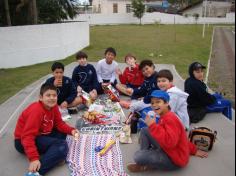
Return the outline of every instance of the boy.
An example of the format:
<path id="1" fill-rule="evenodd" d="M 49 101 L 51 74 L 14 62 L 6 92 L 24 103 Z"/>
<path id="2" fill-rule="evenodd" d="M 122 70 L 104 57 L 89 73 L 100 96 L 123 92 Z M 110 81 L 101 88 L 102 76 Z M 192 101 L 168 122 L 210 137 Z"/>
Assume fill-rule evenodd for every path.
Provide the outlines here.
<path id="1" fill-rule="evenodd" d="M 33 103 L 22 112 L 17 122 L 14 134 L 15 140 L 15 147 L 18 152 L 25 154 L 29 160 L 29 166 L 28 171 L 34 173 L 38 171 L 41 176 L 45 174 L 54 167 L 65 160 L 68 152 L 68 147 L 65 139 L 67 134 L 78 136 L 79 132 L 62 121 L 61 115 L 58 108 L 57 103 L 57 88 L 52 85 L 42 84 L 40 91 L 39 101 L 34 103 Z"/>
<path id="2" fill-rule="evenodd" d="M 153 111 L 160 116 L 158 124 L 156 124 L 155 119 L 148 116 L 145 118 L 145 122 L 148 127 L 141 130 L 140 138 L 140 142 L 141 150 L 137 151 L 134 156 L 135 163 L 128 164 L 128 169 L 132 172 L 140 172 L 154 169 L 163 170 L 176 170 L 185 167 L 188 163 L 190 154 L 204 158 L 209 155 L 205 152 L 197 149 L 195 145 L 188 141 L 187 135 L 184 128 L 182 124 L 176 115 L 172 112 L 170 112 L 169 102 L 170 98 L 166 91 L 156 90 L 149 97 L 145 102 L 147 103 L 151 103 Z"/>
<path id="3" fill-rule="evenodd" d="M 93 65 L 87 63 L 87 61 L 88 57 L 86 53 L 79 51 L 76 55 L 76 59 L 79 65 L 75 68 L 72 75 L 72 79 L 77 88 L 78 89 L 76 90 L 81 89 L 90 94 L 90 97 L 94 100 L 96 100 L 97 96 L 98 83 L 96 70 L 95 69 Z"/>
<path id="4" fill-rule="evenodd" d="M 99 85 L 98 93 L 101 94 L 103 93 L 103 89 L 102 87 L 107 85 L 110 84 L 114 87 L 116 87 L 117 82 L 116 77 L 116 70 L 118 66 L 118 63 L 115 61 L 114 60 L 116 57 L 116 52 L 114 48 L 110 47 L 105 50 L 105 58 L 99 61 L 97 65 L 97 74 Z"/>
<path id="5" fill-rule="evenodd" d="M 211 95 L 213 94 L 208 93 L 207 87 L 205 83 L 203 82 L 204 76 L 204 70 L 206 67 L 202 65 L 202 64 L 198 62 L 195 62 L 190 65 L 189 70 L 189 76 L 190 76 L 185 82 L 185 90 L 189 95 L 188 100 L 187 98 L 188 106 L 188 111 L 191 123 L 196 123 L 203 119 L 205 117 L 206 113 L 215 112 L 222 112 L 225 116 L 231 120 L 232 120 L 232 112 L 231 105 L 230 101 L 223 99 L 222 95 L 216 94 Z"/>
<path id="6" fill-rule="evenodd" d="M 121 84 L 117 84 L 116 88 L 121 92 L 125 94 L 126 95 L 130 96 L 132 95 L 127 92 L 127 88 L 134 88 L 132 89 L 138 88 L 143 84 L 144 80 L 144 78 L 142 72 L 139 68 L 139 64 L 136 63 L 136 59 L 133 55 L 129 54 L 125 56 L 125 62 L 127 63 L 128 67 L 126 67 L 123 73 L 123 75 L 120 69 L 117 69 L 117 72 L 116 72 L 119 77 Z"/>
<path id="7" fill-rule="evenodd" d="M 53 76 L 53 77 L 46 80 L 46 83 L 49 84 L 54 85 L 57 89 L 57 93 L 58 97 L 57 102 L 59 106 L 63 109 L 74 107 L 75 107 L 81 104 L 82 103 L 82 99 L 79 97 L 77 97 L 77 93 L 75 85 L 69 77 L 64 76 L 64 66 L 63 64 L 59 62 L 54 62 L 51 68 Z"/>
<path id="8" fill-rule="evenodd" d="M 165 91 L 169 94 L 170 98 L 170 102 L 169 102 L 171 109 L 172 112 L 176 113 L 177 117 L 178 116 L 185 127 L 187 129 L 189 129 L 190 122 L 189 121 L 189 117 L 187 109 L 187 102 L 188 94 L 184 92 L 175 86 L 173 84 L 173 74 L 168 70 L 162 70 L 158 72 L 158 76 L 157 83 L 160 90 Z"/>
<path id="9" fill-rule="evenodd" d="M 137 99 L 142 98 L 146 96 L 150 95 L 153 90 L 159 90 L 158 86 L 157 85 L 157 80 L 158 74 L 155 70 L 155 67 L 152 61 L 150 60 L 143 60 L 140 64 L 139 68 L 142 70 L 143 75 L 145 78 L 144 82 L 141 86 L 141 87 L 133 89 L 132 88 L 128 88 L 127 91 L 132 95 L 131 98 L 133 99 Z M 127 105 L 127 102 L 123 101 L 120 102 L 121 106 L 128 108 L 131 112 L 128 117 L 125 123 L 130 123 L 130 121 L 135 112 L 141 111 L 143 109 L 147 107 L 150 107 L 150 104 L 146 104 L 142 101 L 144 100 L 134 100 L 131 102 L 132 103 Z"/>

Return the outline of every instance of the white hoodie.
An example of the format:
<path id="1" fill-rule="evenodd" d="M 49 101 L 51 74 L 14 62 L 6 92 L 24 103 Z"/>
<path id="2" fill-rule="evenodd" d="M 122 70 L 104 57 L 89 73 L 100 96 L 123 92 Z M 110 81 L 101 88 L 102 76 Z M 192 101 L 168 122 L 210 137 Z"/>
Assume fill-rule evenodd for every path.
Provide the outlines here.
<path id="1" fill-rule="evenodd" d="M 189 95 L 178 88 L 174 86 L 174 87 L 171 88 L 167 90 L 168 95 L 169 93 L 170 98 L 170 102 L 169 102 L 171 109 L 172 112 L 176 113 L 176 114 L 180 119 L 185 127 L 185 128 L 189 129 L 190 122 L 188 113 L 187 108 L 187 99 Z"/>

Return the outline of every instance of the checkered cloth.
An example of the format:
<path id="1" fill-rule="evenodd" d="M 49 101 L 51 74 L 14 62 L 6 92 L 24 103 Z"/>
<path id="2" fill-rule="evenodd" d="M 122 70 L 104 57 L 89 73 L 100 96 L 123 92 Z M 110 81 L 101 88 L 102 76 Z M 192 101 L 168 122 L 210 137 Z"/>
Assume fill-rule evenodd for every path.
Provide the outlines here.
<path id="1" fill-rule="evenodd" d="M 69 152 L 67 158 L 71 172 L 71 176 L 128 176 L 124 171 L 123 167 L 122 156 L 118 141 L 112 147 L 104 156 L 100 156 L 94 149 L 98 146 L 105 146 L 109 140 L 114 139 L 112 134 L 108 134 L 94 135 L 82 134 L 78 140 L 74 140 L 73 137 L 68 137 L 67 140 L 69 148 Z"/>

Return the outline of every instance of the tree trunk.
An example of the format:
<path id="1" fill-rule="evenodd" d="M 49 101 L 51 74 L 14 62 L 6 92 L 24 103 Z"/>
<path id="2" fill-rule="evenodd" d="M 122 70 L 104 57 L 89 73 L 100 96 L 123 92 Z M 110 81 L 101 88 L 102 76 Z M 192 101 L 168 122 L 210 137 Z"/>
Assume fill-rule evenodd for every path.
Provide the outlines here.
<path id="1" fill-rule="evenodd" d="M 5 6 L 5 10 L 7 22 L 7 25 L 9 26 L 13 25 L 11 23 L 11 20 L 9 8 L 9 4 L 8 0 L 4 0 Z"/>
<path id="2" fill-rule="evenodd" d="M 32 0 L 28 2 L 28 23 L 31 24 L 37 24 L 38 19 L 37 12 L 37 7 L 36 0 Z"/>
<path id="3" fill-rule="evenodd" d="M 37 5 L 36 0 L 32 0 L 32 8 L 33 20 L 33 24 L 37 24 L 38 22 L 38 18 Z"/>

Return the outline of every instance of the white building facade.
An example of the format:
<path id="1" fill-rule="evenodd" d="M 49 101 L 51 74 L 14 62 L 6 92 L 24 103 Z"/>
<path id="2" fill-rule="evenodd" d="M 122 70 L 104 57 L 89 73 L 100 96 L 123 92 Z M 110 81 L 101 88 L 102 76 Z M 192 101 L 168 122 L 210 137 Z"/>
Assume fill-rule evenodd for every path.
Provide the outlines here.
<path id="1" fill-rule="evenodd" d="M 130 13 L 132 12 L 131 7 L 131 0 L 93 0 L 92 4 L 93 8 L 93 13 L 111 14 L 117 14 L 115 13 L 122 14 Z"/>

